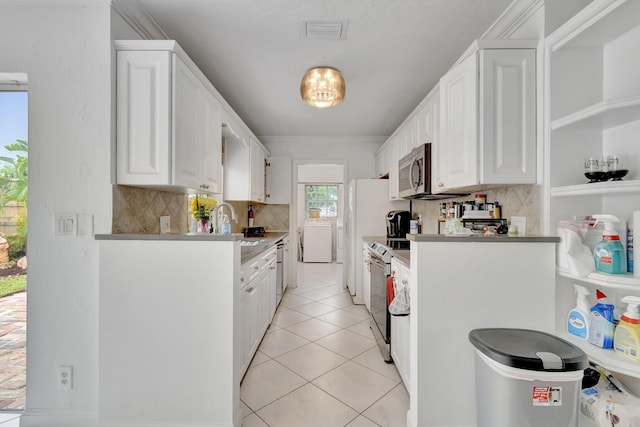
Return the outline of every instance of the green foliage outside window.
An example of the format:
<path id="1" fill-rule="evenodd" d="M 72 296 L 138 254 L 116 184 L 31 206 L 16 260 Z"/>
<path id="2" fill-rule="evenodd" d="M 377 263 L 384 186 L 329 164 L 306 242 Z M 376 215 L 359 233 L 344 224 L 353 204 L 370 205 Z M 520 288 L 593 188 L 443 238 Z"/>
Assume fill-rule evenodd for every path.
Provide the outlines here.
<path id="1" fill-rule="evenodd" d="M 305 185 L 305 198 L 306 202 L 305 211 L 306 217 L 311 217 L 310 210 L 318 209 L 321 217 L 325 218 L 338 216 L 338 185 Z"/>

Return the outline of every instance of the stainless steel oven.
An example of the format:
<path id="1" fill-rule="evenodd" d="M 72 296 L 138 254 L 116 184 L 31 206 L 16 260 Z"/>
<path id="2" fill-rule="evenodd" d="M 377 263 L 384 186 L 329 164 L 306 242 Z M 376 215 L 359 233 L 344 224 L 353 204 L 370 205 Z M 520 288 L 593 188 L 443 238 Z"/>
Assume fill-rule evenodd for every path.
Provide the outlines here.
<path id="1" fill-rule="evenodd" d="M 390 326 L 390 316 L 388 308 L 387 291 L 386 283 L 391 270 L 390 263 L 381 257 L 379 253 L 372 249 L 370 259 L 371 284 L 370 303 L 370 325 L 385 362 L 391 363 L 392 359 L 390 353 L 390 337 L 391 333 Z"/>

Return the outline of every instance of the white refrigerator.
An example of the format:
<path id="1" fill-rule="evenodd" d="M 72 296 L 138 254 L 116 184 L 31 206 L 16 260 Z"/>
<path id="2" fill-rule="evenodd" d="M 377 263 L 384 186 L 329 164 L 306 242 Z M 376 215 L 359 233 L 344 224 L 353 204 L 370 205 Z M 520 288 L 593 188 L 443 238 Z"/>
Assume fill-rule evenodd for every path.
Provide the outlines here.
<path id="1" fill-rule="evenodd" d="M 353 179 L 349 183 L 346 199 L 346 203 L 344 227 L 345 232 L 343 273 L 345 284 L 353 298 L 354 304 L 364 304 L 363 275 L 363 257 L 362 250 L 363 236 L 386 236 L 386 215 L 390 210 L 409 209 L 409 201 L 396 201 L 392 202 L 389 200 L 388 179 Z"/>

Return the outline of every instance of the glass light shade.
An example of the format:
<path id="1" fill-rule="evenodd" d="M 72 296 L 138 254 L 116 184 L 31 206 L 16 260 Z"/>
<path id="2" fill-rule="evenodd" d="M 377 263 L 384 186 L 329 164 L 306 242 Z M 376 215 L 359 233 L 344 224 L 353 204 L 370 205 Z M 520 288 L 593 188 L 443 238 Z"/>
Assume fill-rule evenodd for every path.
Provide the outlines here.
<path id="1" fill-rule="evenodd" d="M 307 71 L 303 77 L 300 86 L 301 94 L 302 98 L 308 105 L 319 108 L 325 108 L 337 105 L 342 102 L 345 95 L 345 82 L 339 71 L 333 68 L 325 67 L 313 68 Z"/>

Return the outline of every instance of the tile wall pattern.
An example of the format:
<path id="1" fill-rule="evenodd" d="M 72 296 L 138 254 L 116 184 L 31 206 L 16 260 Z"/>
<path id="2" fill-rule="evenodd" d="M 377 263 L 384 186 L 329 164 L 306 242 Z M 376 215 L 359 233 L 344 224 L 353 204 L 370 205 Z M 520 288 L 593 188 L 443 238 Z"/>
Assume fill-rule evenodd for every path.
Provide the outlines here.
<path id="1" fill-rule="evenodd" d="M 156 234 L 160 233 L 159 224 L 159 217 L 166 215 L 171 216 L 171 233 L 188 233 L 191 219 L 189 214 L 188 195 L 148 189 L 113 185 L 113 200 L 112 233 L 116 234 L 131 233 L 139 233 Z M 269 205 L 253 203 L 254 209 L 255 226 L 264 226 L 268 231 L 287 231 L 289 227 L 289 205 Z M 229 202 L 234 208 L 238 216 L 238 223 L 231 222 L 232 233 L 241 233 L 248 223 L 248 208 L 249 202 L 243 201 Z"/>
<path id="2" fill-rule="evenodd" d="M 263 227 L 269 231 L 288 231 L 289 227 L 289 205 L 285 204 L 261 204 L 242 201 L 232 201 L 227 202 L 233 206 L 238 216 L 238 223 L 231 223 L 232 233 L 241 233 L 248 225 L 248 205 L 252 203 L 254 212 L 254 225 Z"/>
<path id="3" fill-rule="evenodd" d="M 113 201 L 112 234 L 133 233 L 160 234 L 159 216 L 171 216 L 171 233 L 186 233 L 188 229 L 188 218 L 187 195 L 141 188 L 113 185 Z"/>
<path id="4" fill-rule="evenodd" d="M 527 234 L 540 234 L 541 230 L 540 217 L 541 219 L 540 204 L 540 187 L 537 185 L 522 185 L 511 187 L 488 190 L 472 193 L 468 196 L 457 198 L 447 199 L 440 201 L 430 201 L 418 200 L 413 202 L 413 212 L 422 215 L 423 219 L 423 233 L 428 234 L 435 234 L 438 230 L 439 204 L 444 202 L 473 200 L 476 193 L 486 194 L 488 203 L 498 201 L 502 208 L 502 217 L 508 219 L 512 216 L 523 216 L 527 218 L 527 225 L 526 230 Z"/>

